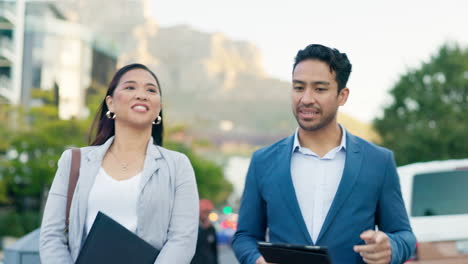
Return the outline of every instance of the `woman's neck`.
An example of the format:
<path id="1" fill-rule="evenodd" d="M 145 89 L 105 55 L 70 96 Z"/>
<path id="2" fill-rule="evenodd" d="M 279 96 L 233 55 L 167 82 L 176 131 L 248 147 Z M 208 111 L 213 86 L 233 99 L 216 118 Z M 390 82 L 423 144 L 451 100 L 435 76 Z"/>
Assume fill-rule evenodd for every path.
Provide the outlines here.
<path id="1" fill-rule="evenodd" d="M 122 153 L 126 153 L 145 154 L 151 135 L 151 128 L 148 129 L 134 128 L 126 126 L 119 126 L 116 122 L 115 135 L 114 141 L 111 147 L 114 152 Z"/>

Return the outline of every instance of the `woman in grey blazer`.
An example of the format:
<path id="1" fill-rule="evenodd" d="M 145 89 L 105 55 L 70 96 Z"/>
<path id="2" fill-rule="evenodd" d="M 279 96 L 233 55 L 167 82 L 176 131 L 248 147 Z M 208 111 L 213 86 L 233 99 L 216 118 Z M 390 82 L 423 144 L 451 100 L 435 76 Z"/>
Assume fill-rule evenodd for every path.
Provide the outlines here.
<path id="1" fill-rule="evenodd" d="M 161 89 L 157 76 L 142 64 L 131 64 L 120 69 L 113 78 L 94 123 L 93 128 L 97 123 L 97 133 L 90 146 L 81 148 L 80 176 L 75 189 L 70 209 L 68 233 L 64 232 L 66 225 L 66 206 L 68 185 L 71 162 L 71 150 L 65 151 L 59 161 L 57 171 L 48 198 L 43 217 L 40 238 L 40 253 L 42 264 L 63 264 L 74 263 L 85 240 L 97 212 L 102 211 L 116 220 L 160 251 L 155 263 L 160 264 L 174 263 L 179 264 L 190 263 L 194 253 L 197 239 L 199 206 L 197 189 L 193 169 L 187 157 L 183 154 L 161 147 L 163 126 L 162 119 Z"/>

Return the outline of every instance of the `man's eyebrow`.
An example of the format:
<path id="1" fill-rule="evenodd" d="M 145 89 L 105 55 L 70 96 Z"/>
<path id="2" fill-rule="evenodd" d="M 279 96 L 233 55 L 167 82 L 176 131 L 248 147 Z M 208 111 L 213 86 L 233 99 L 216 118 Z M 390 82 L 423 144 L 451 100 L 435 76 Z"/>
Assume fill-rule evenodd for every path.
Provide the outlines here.
<path id="1" fill-rule="evenodd" d="M 326 85 L 326 86 L 330 85 L 330 82 L 324 81 L 315 81 L 317 82 L 313 82 L 313 84 L 320 85 Z"/>
<path id="2" fill-rule="evenodd" d="M 303 81 L 297 80 L 293 80 L 293 83 L 302 84 L 307 84 Z"/>
<path id="3" fill-rule="evenodd" d="M 324 81 L 315 81 L 313 82 L 312 83 L 312 84 L 317 85 L 324 85 L 329 86 L 330 84 L 330 82 Z M 301 84 L 305 85 L 306 83 L 306 82 L 299 80 L 293 80 L 293 83 Z"/>

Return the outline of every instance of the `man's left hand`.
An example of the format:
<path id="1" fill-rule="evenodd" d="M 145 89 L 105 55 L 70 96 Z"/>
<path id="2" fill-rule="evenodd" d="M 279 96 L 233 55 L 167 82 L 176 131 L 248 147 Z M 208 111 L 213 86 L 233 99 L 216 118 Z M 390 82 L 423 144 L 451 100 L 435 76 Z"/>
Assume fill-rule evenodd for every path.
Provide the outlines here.
<path id="1" fill-rule="evenodd" d="M 360 253 L 365 263 L 370 264 L 386 264 L 390 263 L 391 259 L 392 251 L 390 241 L 388 237 L 384 232 L 371 230 L 367 230 L 360 235 L 361 239 L 365 241 L 366 245 L 355 245 L 353 249 L 355 252 Z"/>

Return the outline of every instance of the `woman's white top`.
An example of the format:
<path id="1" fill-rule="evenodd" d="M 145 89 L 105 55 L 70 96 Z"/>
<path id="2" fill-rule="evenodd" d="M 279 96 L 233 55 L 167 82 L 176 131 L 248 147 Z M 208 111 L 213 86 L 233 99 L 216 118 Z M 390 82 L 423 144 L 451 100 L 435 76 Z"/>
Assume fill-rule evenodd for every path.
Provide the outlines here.
<path id="1" fill-rule="evenodd" d="M 116 180 L 106 173 L 102 166 L 99 171 L 89 195 L 86 222 L 86 234 L 88 234 L 99 210 L 116 221 L 131 231 L 135 233 L 137 226 L 137 212 L 138 188 L 141 178 L 141 173 L 138 174 L 128 179 L 120 181 Z"/>

